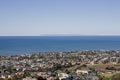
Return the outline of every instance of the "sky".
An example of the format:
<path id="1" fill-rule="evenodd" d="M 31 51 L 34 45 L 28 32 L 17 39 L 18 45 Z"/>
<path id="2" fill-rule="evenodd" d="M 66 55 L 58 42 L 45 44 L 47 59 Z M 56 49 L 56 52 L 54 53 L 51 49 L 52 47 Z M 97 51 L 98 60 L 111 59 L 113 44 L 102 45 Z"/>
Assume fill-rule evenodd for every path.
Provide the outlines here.
<path id="1" fill-rule="evenodd" d="M 51 35 L 120 35 L 120 0 L 0 0 L 0 36 L 32 36 Z"/>

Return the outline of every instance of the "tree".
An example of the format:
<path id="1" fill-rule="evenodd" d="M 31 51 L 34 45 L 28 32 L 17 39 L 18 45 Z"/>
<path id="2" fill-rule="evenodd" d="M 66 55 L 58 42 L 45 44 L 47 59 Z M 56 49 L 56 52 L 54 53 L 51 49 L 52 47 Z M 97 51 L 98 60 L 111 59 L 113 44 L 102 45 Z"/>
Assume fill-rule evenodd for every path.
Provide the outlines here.
<path id="1" fill-rule="evenodd" d="M 27 70 L 25 70 L 23 76 L 24 77 L 30 76 L 30 72 Z"/>
<path id="2" fill-rule="evenodd" d="M 47 80 L 41 77 L 37 77 L 37 80 Z"/>
<path id="3" fill-rule="evenodd" d="M 81 65 L 81 67 L 88 67 L 86 66 L 88 65 L 85 64 Z"/>
<path id="4" fill-rule="evenodd" d="M 104 76 L 98 75 L 97 78 L 98 76 L 99 80 L 108 80 L 110 79 Z"/>
<path id="5" fill-rule="evenodd" d="M 113 75 L 110 79 L 111 80 L 120 80 L 120 73 L 117 73 Z"/>

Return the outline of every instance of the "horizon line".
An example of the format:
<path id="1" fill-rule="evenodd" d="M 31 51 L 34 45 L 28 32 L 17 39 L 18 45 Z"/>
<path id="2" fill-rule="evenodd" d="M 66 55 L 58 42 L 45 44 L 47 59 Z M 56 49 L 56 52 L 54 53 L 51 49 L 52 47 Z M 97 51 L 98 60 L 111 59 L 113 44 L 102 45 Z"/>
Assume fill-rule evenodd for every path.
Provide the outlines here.
<path id="1" fill-rule="evenodd" d="M 74 34 L 45 34 L 41 35 L 0 35 L 0 37 L 4 37 L 4 36 L 8 37 L 7 36 L 9 37 L 12 36 L 10 37 L 15 36 L 29 36 L 27 37 L 32 36 L 120 36 L 120 35 L 86 35 Z"/>

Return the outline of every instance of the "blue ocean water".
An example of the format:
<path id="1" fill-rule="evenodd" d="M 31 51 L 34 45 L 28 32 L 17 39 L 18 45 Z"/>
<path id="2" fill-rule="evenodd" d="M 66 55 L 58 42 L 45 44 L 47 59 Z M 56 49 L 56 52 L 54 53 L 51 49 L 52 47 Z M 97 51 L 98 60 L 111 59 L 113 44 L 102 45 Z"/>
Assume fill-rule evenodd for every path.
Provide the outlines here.
<path id="1" fill-rule="evenodd" d="M 0 39 L 0 55 L 11 55 L 31 53 L 44 52 L 49 52 L 56 51 L 54 52 L 61 51 L 59 52 L 63 51 L 67 51 L 84 50 L 119 50 L 120 48 L 120 36 L 23 36 L 25 37 L 21 36 L 1 36 Z"/>

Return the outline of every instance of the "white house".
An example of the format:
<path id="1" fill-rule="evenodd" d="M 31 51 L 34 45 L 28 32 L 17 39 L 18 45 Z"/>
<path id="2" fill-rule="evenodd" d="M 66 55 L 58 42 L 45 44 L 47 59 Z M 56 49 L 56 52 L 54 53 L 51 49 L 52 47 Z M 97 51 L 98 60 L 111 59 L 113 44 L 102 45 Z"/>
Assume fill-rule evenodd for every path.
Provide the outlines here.
<path id="1" fill-rule="evenodd" d="M 60 80 L 61 80 L 63 79 L 68 80 L 69 76 L 70 78 L 69 74 L 63 73 L 59 73 L 58 76 Z"/>
<path id="2" fill-rule="evenodd" d="M 76 73 L 79 74 L 88 74 L 88 70 L 78 70 L 80 69 L 76 70 Z"/>

